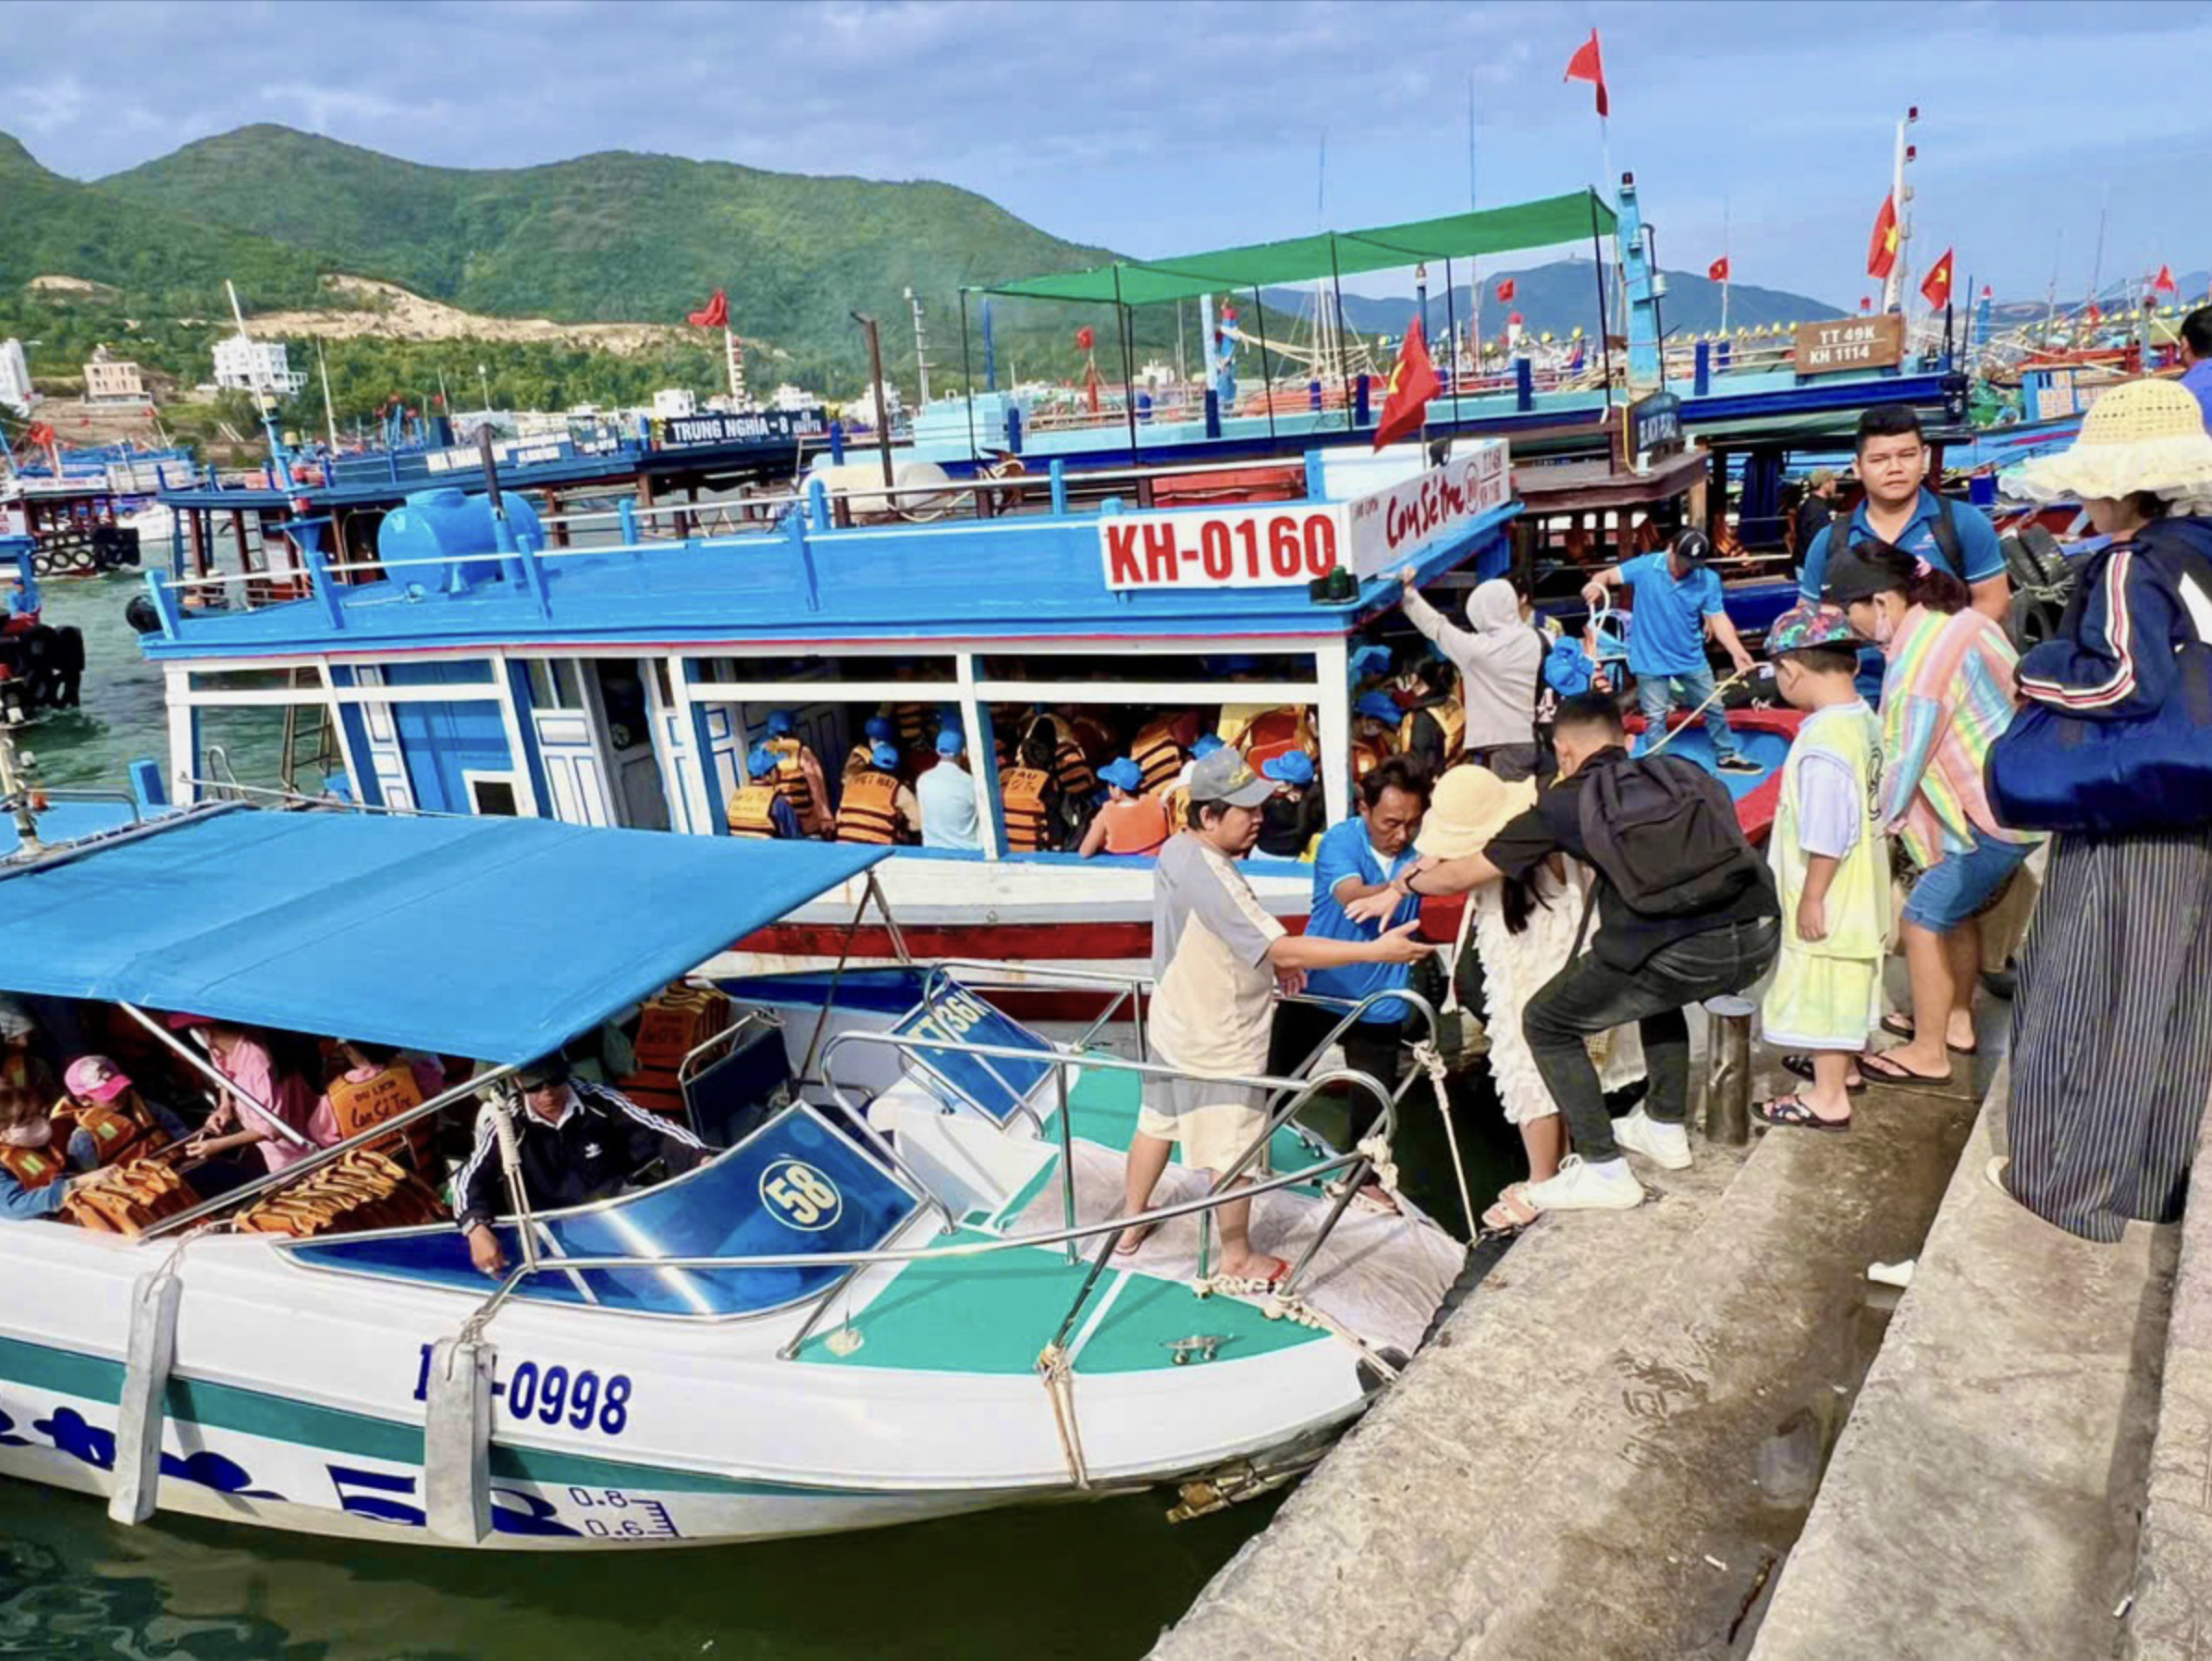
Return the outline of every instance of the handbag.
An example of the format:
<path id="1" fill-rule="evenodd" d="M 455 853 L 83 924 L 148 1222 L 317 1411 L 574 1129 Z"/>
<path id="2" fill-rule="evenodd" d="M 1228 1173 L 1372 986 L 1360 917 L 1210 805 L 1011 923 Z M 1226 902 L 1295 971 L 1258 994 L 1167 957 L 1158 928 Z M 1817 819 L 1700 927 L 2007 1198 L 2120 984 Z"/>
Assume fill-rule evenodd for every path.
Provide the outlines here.
<path id="1" fill-rule="evenodd" d="M 1987 754 L 1984 782 L 1998 821 L 2015 829 L 2115 834 L 2196 830 L 2212 820 L 2212 646 L 2192 642 L 2177 651 L 2177 683 L 2157 709 L 2114 719 L 2084 720 L 2034 702 L 2023 706 Z"/>

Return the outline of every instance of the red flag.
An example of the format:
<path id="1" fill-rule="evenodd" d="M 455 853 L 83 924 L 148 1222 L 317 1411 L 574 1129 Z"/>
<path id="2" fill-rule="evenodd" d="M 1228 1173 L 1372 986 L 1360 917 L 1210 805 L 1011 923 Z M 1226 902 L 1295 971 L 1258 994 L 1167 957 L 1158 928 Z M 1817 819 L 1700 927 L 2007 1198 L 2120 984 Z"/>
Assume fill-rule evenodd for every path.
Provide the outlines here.
<path id="1" fill-rule="evenodd" d="M 1894 269 L 1900 242 L 1899 221 L 1894 195 L 1886 197 L 1872 231 L 1867 260 L 1867 275 L 1886 280 Z"/>
<path id="2" fill-rule="evenodd" d="M 1377 450 L 1412 433 L 1417 433 L 1423 424 L 1426 403 L 1442 388 L 1426 348 L 1423 326 L 1418 315 L 1410 323 L 1391 374 L 1372 447 Z"/>
<path id="3" fill-rule="evenodd" d="M 1501 302 L 1510 302 L 1516 298 L 1517 287 L 1515 279 L 1509 277 L 1499 281 L 1495 288 L 1494 294 L 1497 301 Z"/>
<path id="4" fill-rule="evenodd" d="M 2094 301 L 2088 303 L 2085 314 L 2087 321 L 2094 324 L 2101 322 L 2103 314 L 2099 306 Z"/>
<path id="5" fill-rule="evenodd" d="M 1862 313 L 1871 313 L 1873 302 L 1871 297 L 1862 295 L 1859 304 L 1859 308 Z"/>
<path id="6" fill-rule="evenodd" d="M 1563 81 L 1584 80 L 1594 84 L 1596 113 L 1603 118 L 1609 117 L 1609 100 L 1603 65 L 1600 41 L 1597 30 L 1593 27 L 1589 40 L 1575 51 L 1565 71 Z"/>
<path id="7" fill-rule="evenodd" d="M 2162 264 L 2157 275 L 2152 285 L 2154 292 L 2178 293 L 2178 286 L 2169 265 Z"/>
<path id="8" fill-rule="evenodd" d="M 729 314 L 726 291 L 719 288 L 704 308 L 687 314 L 687 320 L 694 326 L 711 328 L 727 326 Z"/>
<path id="9" fill-rule="evenodd" d="M 1981 299 L 1989 300 L 1993 299 L 1993 289 L 1991 285 L 1985 284 L 1981 293 Z"/>
<path id="10" fill-rule="evenodd" d="M 1731 273 L 1730 259 L 1725 255 L 1711 264 L 1708 270 L 1708 277 L 1710 281 L 1725 283 L 1729 280 Z"/>
<path id="11" fill-rule="evenodd" d="M 1929 270 L 1921 287 L 1921 292 L 1932 308 L 1942 308 L 1948 302 L 1953 280 L 1953 250 L 1948 249 Z"/>

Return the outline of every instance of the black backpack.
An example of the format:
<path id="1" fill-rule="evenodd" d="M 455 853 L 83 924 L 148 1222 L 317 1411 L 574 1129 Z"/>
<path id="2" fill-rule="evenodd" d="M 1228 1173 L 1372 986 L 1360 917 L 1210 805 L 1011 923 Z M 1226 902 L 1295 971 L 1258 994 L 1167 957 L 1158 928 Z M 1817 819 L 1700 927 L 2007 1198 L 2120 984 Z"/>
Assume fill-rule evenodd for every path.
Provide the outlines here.
<path id="1" fill-rule="evenodd" d="M 1758 863 L 1739 824 L 1730 797 L 1718 781 L 1687 759 L 1661 756 L 1615 761 L 1595 769 L 1581 785 L 1577 811 L 1588 855 L 1630 909 L 1651 917 L 1683 917 L 1712 912 L 1736 900 L 1758 880 Z"/>

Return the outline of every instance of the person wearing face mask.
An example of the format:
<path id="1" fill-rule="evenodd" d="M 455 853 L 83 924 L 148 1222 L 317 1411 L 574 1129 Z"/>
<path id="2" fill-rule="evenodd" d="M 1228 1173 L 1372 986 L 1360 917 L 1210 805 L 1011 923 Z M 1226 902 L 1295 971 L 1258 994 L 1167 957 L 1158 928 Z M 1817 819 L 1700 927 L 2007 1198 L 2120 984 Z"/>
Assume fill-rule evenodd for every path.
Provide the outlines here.
<path id="1" fill-rule="evenodd" d="M 1970 605 L 1969 588 L 1959 578 L 1891 544 L 1862 541 L 1829 565 L 1825 581 L 1828 603 L 1844 608 L 1853 629 L 1882 650 L 1887 662 L 1881 695 L 1883 769 L 1877 812 L 1885 831 L 1899 836 L 1921 874 L 1903 910 L 1901 931 L 1912 990 L 1912 1014 L 1886 1017 L 1882 1027 L 1906 1042 L 1861 1060 L 1859 1076 L 1891 1084 L 1943 1083 L 1952 1077 L 1951 1057 L 1977 1054 L 1972 1007 L 1982 960 L 1979 917 L 2043 839 L 1999 823 L 1984 784 L 1987 753 L 2014 718 L 2017 656 L 1999 625 Z"/>

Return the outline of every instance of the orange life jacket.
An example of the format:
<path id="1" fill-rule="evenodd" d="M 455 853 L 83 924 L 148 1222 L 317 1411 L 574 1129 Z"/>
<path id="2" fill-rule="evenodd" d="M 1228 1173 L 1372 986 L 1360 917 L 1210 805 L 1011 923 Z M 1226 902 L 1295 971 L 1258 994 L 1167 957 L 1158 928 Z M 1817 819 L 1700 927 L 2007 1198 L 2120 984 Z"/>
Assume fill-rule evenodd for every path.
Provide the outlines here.
<path id="1" fill-rule="evenodd" d="M 1016 768 L 1001 772 L 1002 794 L 1010 850 L 1017 852 L 1038 852 L 1046 848 L 1049 816 L 1047 794 L 1052 777 L 1038 769 Z"/>
<path id="2" fill-rule="evenodd" d="M 1413 748 L 1416 715 L 1425 713 L 1436 721 L 1444 735 L 1444 761 L 1447 766 L 1456 761 L 1461 753 L 1466 727 L 1465 710 L 1456 698 L 1447 698 L 1408 712 L 1402 720 L 1398 734 L 1398 745 L 1403 752 L 1410 754 Z"/>
<path id="3" fill-rule="evenodd" d="M 417 1106 L 424 1101 L 412 1069 L 404 1060 L 394 1060 L 367 1078 L 356 1080 L 342 1076 L 329 1085 L 326 1094 L 341 1139 L 349 1138 Z M 419 1157 L 429 1152 L 428 1126 L 418 1123 L 389 1138 L 370 1145 L 387 1154 L 397 1154 L 401 1139 Z"/>
<path id="4" fill-rule="evenodd" d="M 1066 722 L 1069 735 L 1081 750 L 1088 764 L 1094 766 L 1112 757 L 1113 747 L 1112 735 L 1103 724 L 1087 715 L 1074 718 Z"/>
<path id="5" fill-rule="evenodd" d="M 758 839 L 774 839 L 776 831 L 771 811 L 772 806 L 782 791 L 775 784 L 757 783 L 738 788 L 730 798 L 727 809 L 727 822 L 732 836 Z"/>
<path id="6" fill-rule="evenodd" d="M 0 1169 L 5 1169 L 26 1189 L 43 1188 L 66 1174 L 66 1138 L 58 1135 L 46 1145 L 38 1149 L 0 1144 Z"/>
<path id="7" fill-rule="evenodd" d="M 891 845 L 898 841 L 900 819 L 896 805 L 900 783 L 894 775 L 871 768 L 846 777 L 843 796 L 837 821 L 836 840 L 842 843 Z"/>
<path id="8" fill-rule="evenodd" d="M 150 1119 L 112 1104 L 92 1103 L 81 1106 L 66 1098 L 54 1109 L 56 1144 L 66 1144 L 72 1130 L 87 1132 L 98 1154 L 99 1167 L 114 1166 L 150 1154 L 169 1144 L 169 1138 Z"/>
<path id="9" fill-rule="evenodd" d="M 870 769 L 874 767 L 872 742 L 863 742 L 854 745 L 844 761 L 842 770 L 843 777 L 848 780 L 856 774 Z"/>
<path id="10" fill-rule="evenodd" d="M 774 781 L 779 791 L 786 794 L 803 825 L 810 822 L 815 810 L 812 788 L 801 760 L 806 747 L 796 737 L 785 736 L 768 740 L 766 746 L 777 760 Z"/>
<path id="11" fill-rule="evenodd" d="M 1041 725 L 1051 732 L 1055 744 L 1052 775 L 1063 794 L 1079 800 L 1088 800 L 1098 790 L 1098 781 L 1091 766 L 1069 724 L 1057 716 L 1043 714 L 1033 718 L 1025 733 L 1025 740 Z"/>
<path id="12" fill-rule="evenodd" d="M 1318 750 L 1305 707 L 1285 705 L 1267 711 L 1251 720 L 1244 735 L 1244 750 L 1248 765 L 1257 772 L 1265 763 L 1295 749 L 1302 749 L 1318 761 Z"/>
<path id="13" fill-rule="evenodd" d="M 1166 826 L 1171 836 L 1187 826 L 1188 788 L 1186 784 L 1172 784 L 1159 794 Z"/>
<path id="14" fill-rule="evenodd" d="M 1132 742 L 1130 755 L 1143 773 L 1141 787 L 1146 792 L 1155 792 L 1172 781 L 1180 771 L 1186 758 L 1185 753 L 1174 734 L 1175 717 L 1161 717 L 1145 726 Z"/>
<path id="15" fill-rule="evenodd" d="M 933 753 L 935 731 L 931 721 L 932 711 L 930 707 L 919 704 L 900 704 L 894 706 L 891 713 L 899 746 L 903 750 L 929 750 Z"/>
<path id="16" fill-rule="evenodd" d="M 1371 739 L 1358 738 L 1353 741 L 1351 747 L 1352 775 L 1355 782 L 1363 778 L 1388 757 L 1391 752 L 1387 744 L 1379 744 Z"/>
<path id="17" fill-rule="evenodd" d="M 1156 798 L 1146 794 L 1107 803 L 1100 811 L 1105 829 L 1105 846 L 1107 853 L 1118 855 L 1148 855 L 1156 851 L 1167 839 L 1169 829 L 1163 805 Z"/>

